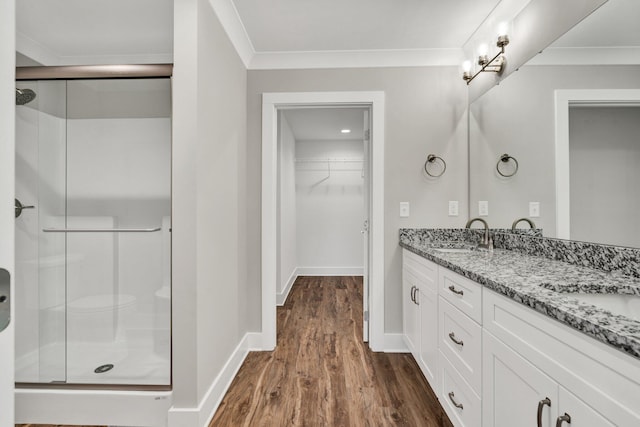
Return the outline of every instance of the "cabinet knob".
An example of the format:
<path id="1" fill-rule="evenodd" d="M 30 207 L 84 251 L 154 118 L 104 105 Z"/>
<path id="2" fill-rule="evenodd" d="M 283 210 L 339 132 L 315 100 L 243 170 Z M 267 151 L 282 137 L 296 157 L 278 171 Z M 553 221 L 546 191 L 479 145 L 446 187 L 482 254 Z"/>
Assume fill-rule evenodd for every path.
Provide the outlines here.
<path id="1" fill-rule="evenodd" d="M 544 399 L 540 400 L 538 404 L 537 415 L 537 427 L 542 427 L 542 413 L 545 405 L 551 407 L 551 403 L 550 399 L 547 397 Z"/>
<path id="2" fill-rule="evenodd" d="M 563 422 L 567 422 L 567 424 L 571 424 L 571 418 L 569 414 L 565 413 L 564 415 L 560 416 L 557 418 L 556 427 L 561 427 Z"/>

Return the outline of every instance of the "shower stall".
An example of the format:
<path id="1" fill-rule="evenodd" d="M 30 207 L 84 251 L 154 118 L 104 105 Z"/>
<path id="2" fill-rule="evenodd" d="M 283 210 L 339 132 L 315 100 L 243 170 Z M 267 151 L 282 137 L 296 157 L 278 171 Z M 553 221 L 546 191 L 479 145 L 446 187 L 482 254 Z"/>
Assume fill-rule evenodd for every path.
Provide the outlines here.
<path id="1" fill-rule="evenodd" d="M 71 79 L 46 67 L 35 67 L 31 74 L 17 72 L 16 91 L 16 186 L 15 190 L 16 316 L 16 380 L 18 388 L 81 388 L 137 390 L 169 390 L 171 385 L 171 273 L 171 83 L 168 77 L 145 78 L 144 73 L 120 76 L 68 73 Z M 37 68 L 40 77 L 29 78 Z"/>

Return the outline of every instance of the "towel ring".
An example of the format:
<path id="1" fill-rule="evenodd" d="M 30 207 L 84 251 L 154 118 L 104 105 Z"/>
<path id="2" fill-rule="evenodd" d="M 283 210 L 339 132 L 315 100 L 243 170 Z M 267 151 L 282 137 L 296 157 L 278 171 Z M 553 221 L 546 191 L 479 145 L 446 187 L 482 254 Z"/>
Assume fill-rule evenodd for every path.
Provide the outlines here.
<path id="1" fill-rule="evenodd" d="M 441 176 L 445 173 L 446 169 L 446 162 L 440 157 L 433 154 L 429 154 L 426 161 L 424 165 L 424 169 L 427 175 L 431 176 L 436 178 Z M 432 174 L 429 170 L 428 165 L 430 164 L 434 164 L 439 159 L 442 164 L 442 169 L 440 173 L 438 174 Z"/>
<path id="2" fill-rule="evenodd" d="M 496 169 L 499 174 L 500 175 L 504 177 L 510 177 L 514 176 L 517 172 L 519 167 L 518 161 L 513 157 L 507 154 L 503 154 L 500 158 L 496 165 Z M 500 164 L 503 163 L 508 163 L 510 159 L 511 160 L 515 163 L 515 169 L 511 174 L 507 174 L 503 173 L 500 169 Z"/>

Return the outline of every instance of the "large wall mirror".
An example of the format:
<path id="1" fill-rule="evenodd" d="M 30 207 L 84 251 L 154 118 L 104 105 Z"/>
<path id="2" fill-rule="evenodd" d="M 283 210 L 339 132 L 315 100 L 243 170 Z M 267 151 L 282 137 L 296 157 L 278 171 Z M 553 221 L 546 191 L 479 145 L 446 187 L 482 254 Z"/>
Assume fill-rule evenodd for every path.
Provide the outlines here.
<path id="1" fill-rule="evenodd" d="M 470 216 L 479 216 L 479 202 L 488 202 L 488 214 L 485 218 L 492 228 L 511 228 L 514 220 L 525 217 L 532 219 L 545 236 L 640 248 L 640 222 L 637 218 L 640 207 L 640 24 L 640 0 L 610 0 L 538 55 L 470 105 Z M 510 157 L 502 160 L 504 153 Z"/>

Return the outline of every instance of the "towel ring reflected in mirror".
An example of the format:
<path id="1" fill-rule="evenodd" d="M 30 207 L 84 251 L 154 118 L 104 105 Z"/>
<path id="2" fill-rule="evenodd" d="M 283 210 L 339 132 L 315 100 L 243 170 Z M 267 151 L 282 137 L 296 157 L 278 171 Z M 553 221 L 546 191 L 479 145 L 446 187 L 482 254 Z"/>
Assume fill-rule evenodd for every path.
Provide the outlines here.
<path id="1" fill-rule="evenodd" d="M 517 172 L 519 167 L 518 161 L 513 157 L 507 154 L 503 154 L 499 159 L 496 165 L 496 169 L 499 175 L 503 177 L 510 177 L 514 176 Z M 515 165 L 515 168 L 512 173 L 503 173 L 500 168 L 500 165 L 503 164 L 509 163 L 511 159 Z"/>
<path id="2" fill-rule="evenodd" d="M 440 157 L 433 154 L 429 154 L 425 163 L 424 166 L 425 173 L 430 176 L 436 178 L 441 176 L 445 173 L 447 166 L 445 161 Z M 439 160 L 442 166 L 440 173 L 433 173 L 429 171 L 429 165 L 435 164 L 438 160 Z"/>

